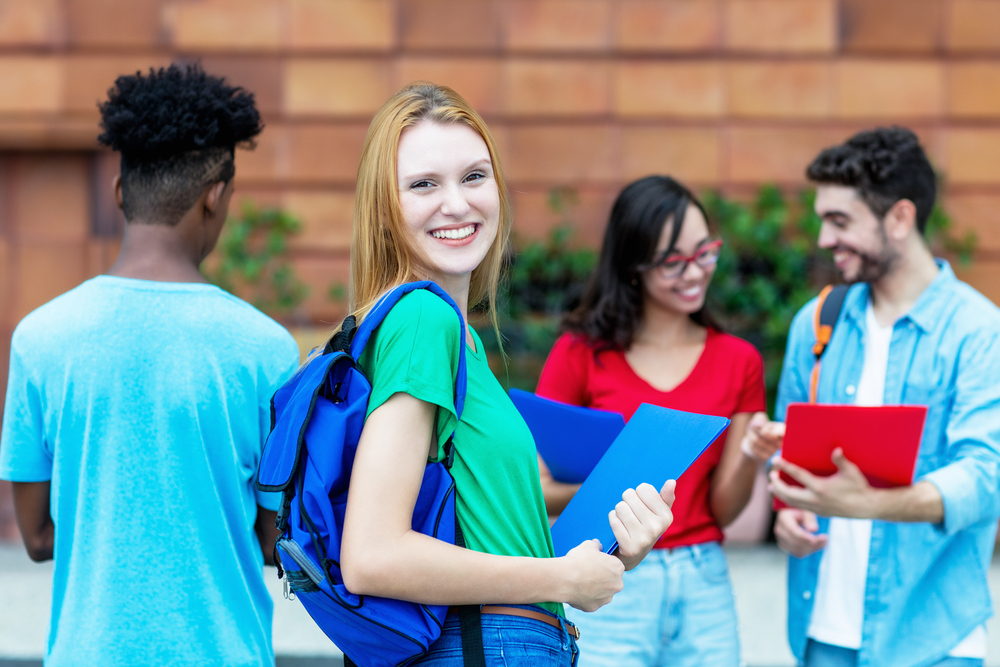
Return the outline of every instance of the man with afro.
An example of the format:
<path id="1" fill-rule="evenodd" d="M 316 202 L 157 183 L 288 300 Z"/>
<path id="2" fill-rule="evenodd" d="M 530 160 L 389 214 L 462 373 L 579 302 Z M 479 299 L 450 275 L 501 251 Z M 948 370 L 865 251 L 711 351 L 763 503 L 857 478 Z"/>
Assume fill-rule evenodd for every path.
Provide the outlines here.
<path id="1" fill-rule="evenodd" d="M 121 174 L 111 185 L 127 219 L 120 256 L 109 271 L 50 301 L 23 319 L 14 332 L 0 452 L 0 477 L 14 481 L 16 517 L 32 560 L 54 559 L 52 615 L 45 655 L 45 665 L 272 665 L 271 642 L 272 603 L 262 578 L 263 561 L 270 558 L 274 537 L 275 498 L 255 492 L 254 474 L 270 424 L 269 397 L 298 364 L 297 345 L 281 326 L 246 303 L 205 282 L 198 268 L 219 237 L 234 190 L 234 148 L 249 143 L 263 129 L 253 95 L 193 66 L 176 66 L 118 78 L 101 108 L 103 131 L 98 140 L 121 154 Z"/>
<path id="2" fill-rule="evenodd" d="M 935 203 L 935 174 L 914 132 L 896 126 L 862 132 L 816 157 L 806 174 L 817 186 L 815 209 L 822 221 L 818 244 L 829 251 L 849 288 L 822 362 L 816 394 L 818 403 L 870 406 L 912 404 L 928 407 L 912 485 L 890 489 L 872 487 L 859 468 L 836 448 L 831 458 L 838 472 L 825 478 L 778 458 L 770 477 L 774 494 L 791 507 L 780 511 L 774 528 L 780 546 L 789 552 L 788 629 L 792 651 L 805 667 L 853 667 L 857 665 L 982 667 L 987 651 L 985 622 L 992 614 L 987 578 L 1000 512 L 1000 309 L 957 277 L 946 261 L 934 258 L 924 236 Z M 816 299 L 800 310 L 791 327 L 778 394 L 775 417 L 782 422 L 789 403 L 809 401 L 815 340 Z M 779 469 L 805 486 L 788 485 L 777 475 Z"/>

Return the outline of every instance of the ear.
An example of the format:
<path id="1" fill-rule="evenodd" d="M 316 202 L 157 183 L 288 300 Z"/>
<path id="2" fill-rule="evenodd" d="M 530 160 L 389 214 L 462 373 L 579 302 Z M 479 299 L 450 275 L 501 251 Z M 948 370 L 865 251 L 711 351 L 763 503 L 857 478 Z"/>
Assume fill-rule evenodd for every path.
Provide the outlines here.
<path id="1" fill-rule="evenodd" d="M 118 207 L 123 210 L 123 203 L 122 180 L 120 175 L 116 175 L 113 180 L 112 186 L 114 191 L 114 196 Z"/>
<path id="2" fill-rule="evenodd" d="M 901 241 L 907 237 L 912 231 L 916 229 L 916 208 L 914 203 L 907 199 L 901 199 L 892 206 L 884 218 L 884 227 L 887 237 L 896 241 Z"/>
<path id="3" fill-rule="evenodd" d="M 228 183 L 222 181 L 218 181 L 208 186 L 204 194 L 204 207 L 209 217 L 214 216 L 219 209 L 223 193 Z"/>

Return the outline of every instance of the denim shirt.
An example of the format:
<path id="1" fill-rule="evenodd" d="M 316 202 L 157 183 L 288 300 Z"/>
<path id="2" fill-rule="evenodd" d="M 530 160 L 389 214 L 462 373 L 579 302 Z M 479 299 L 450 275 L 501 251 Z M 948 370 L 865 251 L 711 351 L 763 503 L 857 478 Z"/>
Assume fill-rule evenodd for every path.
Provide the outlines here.
<path id="1" fill-rule="evenodd" d="M 934 484 L 943 497 L 944 519 L 940 524 L 873 521 L 858 666 L 908 667 L 934 664 L 992 614 L 987 578 L 1000 512 L 1000 310 L 981 294 L 957 279 L 947 262 L 936 260 L 941 270 L 909 312 L 895 323 L 892 333 L 883 403 L 928 405 L 928 411 L 914 477 Z M 822 363 L 818 392 L 818 403 L 853 404 L 864 361 L 865 317 L 870 291 L 867 283 L 851 286 Z M 788 403 L 809 401 L 809 377 L 813 364 L 815 298 L 798 312 L 792 324 L 779 387 L 775 418 L 783 422 Z M 822 550 L 803 559 L 790 557 L 788 576 L 788 631 L 791 650 L 800 662 L 804 657 Z M 819 518 L 820 533 L 828 532 L 829 519 Z"/>

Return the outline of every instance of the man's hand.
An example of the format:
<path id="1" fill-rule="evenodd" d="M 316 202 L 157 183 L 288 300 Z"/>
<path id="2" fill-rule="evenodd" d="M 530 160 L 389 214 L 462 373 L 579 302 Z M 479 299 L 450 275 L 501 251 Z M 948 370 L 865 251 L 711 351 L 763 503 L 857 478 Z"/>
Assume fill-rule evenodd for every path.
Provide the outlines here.
<path id="1" fill-rule="evenodd" d="M 779 510 L 774 529 L 779 547 L 797 558 L 803 558 L 825 547 L 827 543 L 827 536 L 818 534 L 818 522 L 815 513 L 798 509 L 790 508 Z"/>
<path id="2" fill-rule="evenodd" d="M 877 518 L 877 490 L 870 486 L 860 469 L 846 458 L 841 448 L 835 448 L 831 458 L 838 471 L 829 477 L 817 476 L 802 468 L 781 458 L 775 459 L 770 476 L 770 492 L 791 507 L 803 509 L 822 516 L 870 519 Z M 781 480 L 779 471 L 783 472 L 802 484 L 801 488 L 790 485 Z"/>
<path id="3" fill-rule="evenodd" d="M 766 414 L 762 412 L 754 413 L 748 425 L 746 433 L 740 445 L 741 451 L 749 458 L 762 462 L 769 460 L 781 447 L 785 430 L 785 423 L 769 421 Z"/>
<path id="4" fill-rule="evenodd" d="M 624 565 L 626 570 L 634 568 L 648 553 L 662 534 L 666 531 L 673 521 L 671 508 L 675 498 L 674 492 L 676 484 L 675 480 L 668 480 L 658 494 L 653 486 L 647 483 L 641 484 L 635 489 L 628 489 L 623 494 L 623 498 L 609 514 L 609 522 L 619 546 L 615 553 Z"/>

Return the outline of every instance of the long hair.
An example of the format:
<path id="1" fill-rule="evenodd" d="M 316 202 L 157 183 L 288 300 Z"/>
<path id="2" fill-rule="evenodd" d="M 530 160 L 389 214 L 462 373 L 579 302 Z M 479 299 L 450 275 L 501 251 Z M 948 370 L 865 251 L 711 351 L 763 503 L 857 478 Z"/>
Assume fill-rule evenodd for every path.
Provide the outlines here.
<path id="1" fill-rule="evenodd" d="M 562 318 L 561 330 L 582 335 L 596 350 L 629 349 L 643 317 L 643 290 L 639 267 L 652 261 L 666 222 L 673 221 L 667 253 L 673 250 L 680 233 L 688 206 L 695 205 L 709 221 L 705 208 L 688 189 L 668 176 L 647 176 L 626 186 L 616 199 L 611 212 L 598 263 L 578 307 Z M 719 329 L 718 325 L 704 307 L 689 317 L 700 325 Z"/>
<path id="2" fill-rule="evenodd" d="M 447 87 L 424 82 L 415 82 L 405 87 L 390 98 L 374 116 L 365 139 L 358 172 L 354 212 L 349 297 L 349 312 L 360 321 L 387 291 L 414 278 L 417 265 L 424 258 L 410 236 L 403 217 L 398 194 L 397 160 L 400 137 L 405 130 L 424 120 L 445 124 L 463 124 L 475 130 L 483 139 L 489 151 L 499 196 L 499 222 L 497 235 L 485 258 L 472 272 L 468 307 L 485 306 L 497 330 L 495 306 L 499 281 L 512 227 L 511 205 L 495 141 L 484 121 L 458 93 Z"/>

